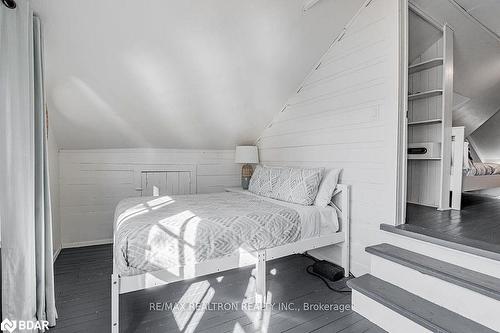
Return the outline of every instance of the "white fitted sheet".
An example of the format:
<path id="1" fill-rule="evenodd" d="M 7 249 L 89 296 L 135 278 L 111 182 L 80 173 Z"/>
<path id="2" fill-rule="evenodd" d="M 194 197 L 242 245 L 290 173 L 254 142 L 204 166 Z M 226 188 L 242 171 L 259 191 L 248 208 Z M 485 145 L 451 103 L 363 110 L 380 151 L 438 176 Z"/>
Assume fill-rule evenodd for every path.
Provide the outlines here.
<path id="1" fill-rule="evenodd" d="M 322 236 L 338 232 L 340 228 L 339 220 L 336 209 L 330 206 L 322 207 L 312 205 L 310 206 L 304 206 L 304 205 L 286 202 L 262 196 L 246 191 L 242 191 L 241 193 L 252 195 L 275 204 L 285 206 L 293 209 L 298 212 L 301 220 L 302 228 L 302 238 L 308 238 Z"/>

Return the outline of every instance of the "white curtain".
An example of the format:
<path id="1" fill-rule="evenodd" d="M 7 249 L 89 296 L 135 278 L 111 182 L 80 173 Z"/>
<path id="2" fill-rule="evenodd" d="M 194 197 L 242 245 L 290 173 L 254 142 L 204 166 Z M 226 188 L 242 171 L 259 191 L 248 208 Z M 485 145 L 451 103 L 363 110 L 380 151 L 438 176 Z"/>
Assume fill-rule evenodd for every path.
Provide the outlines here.
<path id="1" fill-rule="evenodd" d="M 45 121 L 40 30 L 40 22 L 34 19 L 28 1 L 17 1 L 17 9 L 11 10 L 0 4 L 0 178 L 0 203 L 2 274 L 2 317 L 14 320 L 48 320 L 51 326 L 55 325 L 56 314 L 54 298 L 51 215 Z"/>
<path id="2" fill-rule="evenodd" d="M 35 255 L 37 290 L 37 320 L 48 320 L 50 326 L 54 326 L 57 316 L 55 304 L 53 261 L 52 220 L 52 210 L 50 192 L 49 165 L 48 154 L 48 130 L 46 125 L 45 100 L 43 80 L 43 59 L 41 25 L 40 21 L 38 17 L 34 17 L 33 22 L 34 46 L 34 87 L 35 145 Z"/>

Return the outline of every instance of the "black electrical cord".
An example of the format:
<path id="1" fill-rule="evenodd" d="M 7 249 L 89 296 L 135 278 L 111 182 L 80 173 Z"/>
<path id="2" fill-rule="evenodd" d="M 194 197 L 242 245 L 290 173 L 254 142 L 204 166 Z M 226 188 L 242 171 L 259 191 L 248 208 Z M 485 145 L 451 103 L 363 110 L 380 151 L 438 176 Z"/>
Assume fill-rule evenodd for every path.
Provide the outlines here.
<path id="1" fill-rule="evenodd" d="M 313 272 L 312 269 L 313 265 L 310 265 L 306 267 L 306 272 L 311 275 L 315 276 L 321 279 L 330 290 L 341 293 L 350 293 L 351 289 L 347 287 L 345 287 L 349 289 L 338 289 L 331 286 L 329 281 L 322 276 Z M 320 261 L 306 253 L 303 253 L 302 255 L 316 262 Z M 347 280 L 346 281 L 349 279 L 354 278 L 353 274 L 349 272 L 349 276 Z"/>

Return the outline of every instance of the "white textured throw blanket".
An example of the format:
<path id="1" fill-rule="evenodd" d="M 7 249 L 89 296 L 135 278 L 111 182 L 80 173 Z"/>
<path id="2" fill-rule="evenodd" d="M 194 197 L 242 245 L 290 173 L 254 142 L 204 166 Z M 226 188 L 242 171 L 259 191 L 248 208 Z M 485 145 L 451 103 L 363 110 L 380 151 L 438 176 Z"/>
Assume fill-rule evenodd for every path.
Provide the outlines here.
<path id="1" fill-rule="evenodd" d="M 296 210 L 264 200 L 256 196 L 228 192 L 211 194 L 131 198 L 123 200 L 118 204 L 115 213 L 115 259 L 120 275 L 134 275 L 188 265 L 233 254 L 241 248 L 251 251 L 278 246 L 296 241 L 301 238 L 301 228 L 300 215 Z"/>

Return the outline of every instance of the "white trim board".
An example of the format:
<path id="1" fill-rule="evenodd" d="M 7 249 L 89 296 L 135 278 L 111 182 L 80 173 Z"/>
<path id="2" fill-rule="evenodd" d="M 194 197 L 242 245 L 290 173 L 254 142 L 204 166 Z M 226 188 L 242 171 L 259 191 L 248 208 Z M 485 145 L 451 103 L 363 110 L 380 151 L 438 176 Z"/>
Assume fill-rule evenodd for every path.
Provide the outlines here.
<path id="1" fill-rule="evenodd" d="M 408 0 L 399 0 L 398 3 L 398 47 L 399 51 L 398 56 L 398 84 L 399 88 L 397 96 L 399 110 L 408 110 L 408 101 L 407 97 L 408 91 L 408 60 L 409 56 L 408 39 L 408 27 L 409 13 Z M 406 215 L 406 205 L 399 204 L 399 200 L 403 203 L 407 201 L 407 148 L 403 149 L 397 149 L 397 171 L 396 175 L 397 179 L 396 184 L 396 198 L 395 225 L 405 224 Z M 408 123 L 407 112 L 398 112 L 398 118 L 397 147 L 406 146 L 408 141 Z"/>

